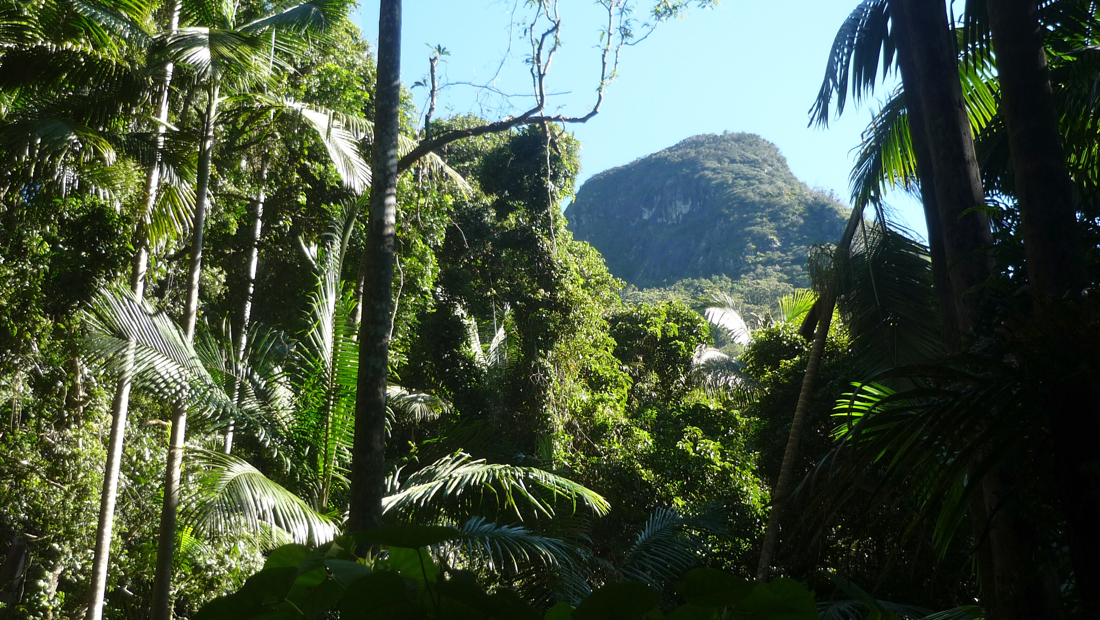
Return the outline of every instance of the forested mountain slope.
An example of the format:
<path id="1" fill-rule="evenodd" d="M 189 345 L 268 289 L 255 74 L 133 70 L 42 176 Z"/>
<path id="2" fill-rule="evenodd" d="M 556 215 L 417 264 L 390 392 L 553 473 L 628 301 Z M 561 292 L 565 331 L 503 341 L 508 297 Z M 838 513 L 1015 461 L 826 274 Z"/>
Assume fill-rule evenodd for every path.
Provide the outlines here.
<path id="1" fill-rule="evenodd" d="M 638 287 L 664 286 L 683 279 L 726 275 L 733 279 L 782 281 L 796 287 L 806 286 L 805 261 L 811 244 L 838 240 L 847 218 L 844 207 L 828 194 L 810 189 L 793 175 L 776 146 L 754 134 L 726 133 L 693 136 L 674 146 L 626 165 L 598 174 L 583 185 L 566 214 L 576 239 L 589 242 L 603 255 L 611 273 Z"/>

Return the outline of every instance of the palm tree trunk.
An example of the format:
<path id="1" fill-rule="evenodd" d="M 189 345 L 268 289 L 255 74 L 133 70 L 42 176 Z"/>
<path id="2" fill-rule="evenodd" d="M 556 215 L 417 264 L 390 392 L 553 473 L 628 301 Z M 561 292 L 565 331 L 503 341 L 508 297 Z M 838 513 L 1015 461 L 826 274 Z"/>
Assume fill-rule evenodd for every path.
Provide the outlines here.
<path id="1" fill-rule="evenodd" d="M 934 287 L 940 307 L 946 353 L 957 354 L 962 351 L 962 341 L 958 323 L 958 310 L 950 279 L 944 245 L 943 230 L 935 188 L 931 151 L 929 147 L 924 109 L 917 80 L 917 73 L 913 63 L 914 54 L 905 7 L 898 2 L 891 2 L 893 26 L 892 32 L 897 50 L 897 59 L 906 99 L 907 115 L 920 186 L 921 198 L 926 221 L 932 266 Z M 984 534 L 988 517 L 983 493 L 977 492 L 972 495 L 969 506 L 977 543 L 976 556 L 981 591 L 992 594 L 995 590 L 992 550 Z"/>
<path id="2" fill-rule="evenodd" d="M 251 311 L 258 269 L 259 245 L 262 233 L 264 208 L 266 199 L 266 184 L 268 173 L 269 158 L 265 156 L 262 161 L 259 177 L 259 189 L 253 202 L 254 208 L 254 218 L 247 278 L 245 289 L 245 296 L 242 308 L 242 318 L 238 333 L 236 348 L 237 362 L 243 362 L 247 343 L 247 332 L 250 322 Z M 231 454 L 235 432 L 234 420 L 230 420 L 224 439 L 223 450 L 224 454 Z M 239 404 L 240 379 L 235 381 L 233 397 L 235 403 Z"/>
<path id="3" fill-rule="evenodd" d="M 1082 350 L 1082 340 L 1073 336 L 1076 311 L 1060 317 L 1056 306 L 1061 302 L 1071 309 L 1089 283 L 1084 250 L 1078 228 L 1070 177 L 1066 168 L 1041 29 L 1037 21 L 1035 0 L 987 0 L 1001 94 L 1001 108 L 1007 130 L 1029 278 L 1039 323 L 1055 332 L 1046 341 L 1057 354 L 1048 356 L 1061 362 L 1055 372 L 1071 376 L 1044 393 L 1055 447 L 1055 476 L 1066 524 L 1078 595 L 1085 618 L 1100 618 L 1100 539 L 1095 534 L 1096 523 L 1100 523 L 1100 458 L 1095 446 L 1100 434 L 1100 418 L 1096 410 L 1097 393 L 1087 368 L 1096 366 L 1096 352 Z"/>
<path id="4" fill-rule="evenodd" d="M 363 292 L 354 440 L 350 479 L 349 529 L 354 532 L 378 526 L 381 522 L 385 469 L 384 457 L 385 439 L 384 434 L 389 345 L 391 336 L 392 292 L 394 265 L 400 119 L 400 87 L 401 0 L 381 0 L 380 6 L 377 69 L 375 135 L 372 157 L 372 180 L 368 231 L 363 266 Z"/>
<path id="5" fill-rule="evenodd" d="M 821 295 L 820 316 L 811 348 L 778 480 L 772 492 L 772 503 L 756 576 L 757 580 L 762 582 L 767 580 L 771 569 L 774 554 L 778 546 L 778 536 L 795 462 L 797 458 L 804 427 L 816 382 L 835 304 L 835 296 L 833 290 L 827 290 Z"/>
<path id="6" fill-rule="evenodd" d="M 89 591 L 88 620 L 101 620 L 105 596 L 122 454 L 127 423 L 129 397 L 132 385 L 131 368 L 133 363 L 128 361 L 117 386 L 112 405 L 112 422 L 104 471 L 99 515 Z M 135 231 L 136 247 L 132 263 L 131 292 L 140 300 L 143 296 L 148 263 L 149 240 L 147 226 L 155 207 L 160 181 L 159 159 L 164 143 L 164 132 L 168 120 L 170 88 L 174 67 L 170 61 L 165 67 L 157 111 L 155 161 L 147 172 L 145 187 L 145 203 L 143 213 Z M 181 4 L 178 0 L 173 3 L 167 32 L 174 33 L 178 27 Z M 132 360 L 132 351 L 128 351 L 127 358 Z"/>
<path id="7" fill-rule="evenodd" d="M 955 37 L 943 0 L 890 0 L 891 18 L 897 31 L 908 41 L 908 49 L 899 48 L 899 55 L 906 55 L 911 74 L 915 74 L 916 90 L 905 95 L 917 97 L 924 113 L 924 137 L 929 147 L 944 246 L 957 313 L 960 338 L 955 351 L 963 350 L 972 339 L 982 311 L 982 295 L 978 287 L 992 274 L 992 262 L 986 250 L 993 245 L 988 219 L 977 207 L 984 205 L 984 194 L 959 75 Z M 1043 570 L 1025 570 L 1024 562 L 1038 553 L 1034 528 L 1021 519 L 1011 517 L 990 501 L 1002 495 L 1005 472 L 996 467 L 987 474 L 971 501 L 971 517 L 978 532 L 988 530 L 988 549 L 980 545 L 977 558 L 986 565 L 978 569 L 983 583 L 983 601 L 991 620 L 1006 620 L 1049 617 L 1054 608 L 1046 602 L 1029 606 L 1028 599 L 1042 599 L 1046 580 Z M 1017 611 L 1030 608 L 1033 613 L 1019 616 Z M 1013 587 L 1007 587 L 1004 576 L 1011 576 Z"/>
<path id="8" fill-rule="evenodd" d="M 181 400 L 174 408 L 165 472 L 164 494 L 158 539 L 157 556 L 151 606 L 152 620 L 169 620 L 171 616 L 171 585 L 182 463 L 186 430 L 187 412 L 186 402 Z M 193 341 L 197 319 L 199 285 L 202 260 L 203 233 L 206 213 L 209 203 L 209 189 L 214 141 L 214 129 L 219 89 L 216 83 L 209 87 L 207 104 L 203 127 L 203 140 L 200 150 L 197 174 L 197 190 L 188 278 L 188 285 L 184 321 L 185 337 L 188 343 Z"/>
<path id="9" fill-rule="evenodd" d="M 961 345 L 956 305 L 951 286 L 943 238 L 943 227 L 941 223 L 932 163 L 931 151 L 928 145 L 925 113 L 919 93 L 915 69 L 912 65 L 912 44 L 908 35 L 908 29 L 895 27 L 893 31 L 895 45 L 898 49 L 897 58 L 903 86 L 912 147 L 915 159 L 920 192 L 927 228 L 934 287 L 940 307 L 941 319 L 947 351 L 958 352 Z"/>
<path id="10" fill-rule="evenodd" d="M 772 505 L 767 524 L 756 576 L 757 580 L 762 582 L 768 579 L 775 553 L 778 545 L 780 525 L 783 514 L 807 416 L 817 382 L 817 378 L 824 349 L 826 345 L 836 301 L 836 282 L 827 282 L 817 303 L 818 321 L 813 340 L 781 467 L 780 474 L 772 493 Z M 835 255 L 839 257 L 848 253 L 856 230 L 862 221 L 862 209 L 853 209 L 845 230 L 835 250 Z"/>
<path id="11" fill-rule="evenodd" d="M 928 147 L 946 259 L 956 302 L 959 331 L 964 341 L 971 336 L 980 314 L 980 294 L 972 289 L 989 278 L 993 265 L 987 251 L 993 242 L 988 219 L 981 210 L 972 210 L 985 204 L 980 171 L 977 163 L 966 106 L 959 78 L 954 33 L 947 21 L 946 9 L 943 0 L 890 0 L 889 7 L 896 28 L 906 29 L 911 52 L 906 62 L 915 74 L 917 89 L 906 91 L 906 102 L 916 99 L 923 112 L 925 143 Z"/>

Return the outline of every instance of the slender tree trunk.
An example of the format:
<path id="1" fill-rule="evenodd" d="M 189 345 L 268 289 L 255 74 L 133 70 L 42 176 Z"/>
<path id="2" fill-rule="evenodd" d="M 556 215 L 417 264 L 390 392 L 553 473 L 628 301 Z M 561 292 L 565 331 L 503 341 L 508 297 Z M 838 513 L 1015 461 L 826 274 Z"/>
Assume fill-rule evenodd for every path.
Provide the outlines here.
<path id="1" fill-rule="evenodd" d="M 980 315 L 980 294 L 972 289 L 987 279 L 993 267 L 987 249 L 993 245 L 987 216 L 978 208 L 985 204 L 980 171 L 977 163 L 966 106 L 959 78 L 954 33 L 947 21 L 944 0 L 890 0 L 891 17 L 897 27 L 907 29 L 912 48 L 910 65 L 917 78 L 917 92 L 906 92 L 907 100 L 916 95 L 924 112 L 926 143 L 930 151 L 932 172 L 944 243 L 944 252 L 956 301 L 959 330 L 964 341 L 971 337 Z"/>
<path id="2" fill-rule="evenodd" d="M 769 578 L 775 553 L 778 547 L 780 525 L 783 516 L 795 463 L 797 459 L 805 422 L 816 386 L 821 361 L 826 344 L 836 301 L 836 281 L 827 283 L 817 303 L 818 321 L 813 340 L 781 467 L 780 473 L 772 493 L 772 505 L 767 524 L 756 576 L 757 580 L 763 582 Z M 862 221 L 862 209 L 853 209 L 847 226 L 835 250 L 835 255 L 839 257 L 848 253 L 856 230 Z"/>
<path id="3" fill-rule="evenodd" d="M 894 26 L 892 33 L 897 50 L 897 59 L 906 97 L 907 115 L 920 186 L 921 198 L 926 221 L 932 266 L 934 287 L 940 307 L 946 353 L 954 355 L 962 352 L 962 338 L 959 331 L 957 302 L 950 279 L 944 244 L 942 223 L 935 188 L 931 151 L 928 145 L 927 129 L 916 69 L 914 67 L 914 50 L 910 35 L 906 9 L 899 1 L 893 0 L 890 7 Z M 990 596 L 996 591 L 994 576 L 992 550 L 984 534 L 988 517 L 983 494 L 980 489 L 969 500 L 972 525 L 975 531 L 977 567 L 981 591 Z"/>
<path id="4" fill-rule="evenodd" d="M 245 296 L 242 307 L 242 318 L 235 348 L 238 364 L 244 361 L 247 337 L 258 269 L 259 247 L 263 225 L 263 217 L 266 198 L 266 183 L 268 175 L 269 158 L 265 156 L 262 161 L 259 177 L 259 189 L 253 202 L 254 212 L 253 232 L 251 241 L 247 280 L 245 287 Z M 224 454 L 231 454 L 235 435 L 235 422 L 231 419 L 224 438 L 223 450 Z M 233 398 L 235 403 L 239 404 L 240 379 L 235 381 Z"/>
<path id="5" fill-rule="evenodd" d="M 1059 363 L 1049 370 L 1071 377 L 1044 390 L 1055 448 L 1055 476 L 1066 524 L 1076 584 L 1084 618 L 1100 618 L 1100 539 L 1094 530 L 1100 521 L 1100 451 L 1095 447 L 1100 436 L 1100 417 L 1097 410 L 1097 390 L 1090 378 L 1095 375 L 1096 351 L 1082 350 L 1082 340 L 1074 337 L 1072 325 L 1079 315 L 1071 310 L 1089 283 L 1083 244 L 1078 230 L 1070 177 L 1066 169 L 1041 28 L 1037 22 L 1035 0 L 987 0 L 1001 92 L 1001 108 L 1007 129 L 1027 265 L 1038 322 L 1054 332 L 1046 339 Z"/>
<path id="6" fill-rule="evenodd" d="M 355 429 L 350 481 L 349 529 L 354 532 L 378 526 L 381 522 L 385 472 L 384 453 L 385 442 L 384 433 L 389 348 L 391 335 L 392 291 L 394 265 L 398 167 L 398 145 L 400 126 L 400 70 L 401 0 L 381 0 L 380 7 L 377 69 L 375 135 L 373 147 L 369 224 L 364 259 L 362 315 L 360 326 L 359 372 L 357 388 Z"/>
<path id="7" fill-rule="evenodd" d="M 950 352 L 958 352 L 961 346 L 956 305 L 951 285 L 943 238 L 943 232 L 932 169 L 932 157 L 927 140 L 925 115 L 916 81 L 916 75 L 912 65 L 912 49 L 907 29 L 895 28 L 893 32 L 895 44 L 898 50 L 897 58 L 902 79 L 911 141 L 915 159 L 920 192 L 927 227 L 934 288 L 939 303 L 946 350 Z"/>
<path id="8" fill-rule="evenodd" d="M 89 587 L 89 603 L 86 618 L 90 620 L 101 620 L 103 612 L 115 513 L 131 386 L 132 351 L 128 351 L 123 374 L 117 386 L 112 405 L 112 422 L 104 471 L 100 507 L 91 577 Z M 159 162 L 163 148 L 165 127 L 168 120 L 170 88 L 174 67 L 170 61 L 165 67 L 157 111 L 155 159 L 146 176 L 144 209 L 135 233 L 137 247 L 132 261 L 131 291 L 138 300 L 143 297 L 148 262 L 149 242 L 147 226 L 155 207 L 160 181 Z M 181 5 L 178 0 L 173 5 L 169 20 L 168 33 L 174 33 L 178 28 Z"/>
<path id="9" fill-rule="evenodd" d="M 181 400 L 174 407 L 165 471 L 164 494 L 158 540 L 156 568 L 152 593 L 151 614 L 153 620 L 169 620 L 171 616 L 171 586 L 179 496 L 187 417 L 187 406 L 185 400 Z M 201 269 L 204 225 L 209 202 L 209 189 L 219 88 L 215 83 L 208 88 L 208 99 L 203 126 L 203 141 L 200 149 L 197 173 L 197 189 L 188 277 L 188 285 L 184 319 L 185 338 L 189 343 L 193 341 L 197 320 L 199 286 Z"/>

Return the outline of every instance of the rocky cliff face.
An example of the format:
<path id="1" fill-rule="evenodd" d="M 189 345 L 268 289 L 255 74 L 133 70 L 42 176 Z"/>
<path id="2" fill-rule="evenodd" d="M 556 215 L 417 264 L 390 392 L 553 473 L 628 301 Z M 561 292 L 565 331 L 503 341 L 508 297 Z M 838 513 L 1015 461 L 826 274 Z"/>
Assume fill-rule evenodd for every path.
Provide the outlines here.
<path id="1" fill-rule="evenodd" d="M 798 286 L 806 286 L 805 261 L 811 244 L 837 241 L 847 218 L 846 209 L 833 198 L 810 189 L 792 175 L 777 147 L 754 134 L 697 135 L 665 150 L 595 176 L 583 185 L 566 213 L 574 238 L 591 243 L 604 256 L 611 273 L 638 287 L 662 286 L 682 279 L 726 275 L 734 279 L 772 279 Z"/>

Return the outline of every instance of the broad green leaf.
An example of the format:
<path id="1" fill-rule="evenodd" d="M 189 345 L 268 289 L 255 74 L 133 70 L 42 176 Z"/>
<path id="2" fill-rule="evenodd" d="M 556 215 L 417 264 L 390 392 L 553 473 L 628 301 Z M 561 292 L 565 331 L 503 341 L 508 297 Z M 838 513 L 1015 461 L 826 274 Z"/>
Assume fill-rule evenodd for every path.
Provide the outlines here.
<path id="1" fill-rule="evenodd" d="M 686 604 L 675 609 L 666 616 L 667 620 L 711 620 L 718 617 L 718 612 L 714 609 L 702 607 L 690 604 Z"/>
<path id="2" fill-rule="evenodd" d="M 195 616 L 195 620 L 241 620 L 250 616 L 254 608 L 243 601 L 235 592 L 234 594 L 218 597 L 204 605 Z"/>
<path id="3" fill-rule="evenodd" d="M 329 579 L 312 589 L 305 598 L 292 600 L 299 609 L 304 617 L 313 620 L 323 612 L 336 604 L 346 590 L 334 580 Z"/>
<path id="4" fill-rule="evenodd" d="M 716 569 L 701 568 L 689 571 L 684 578 L 676 587 L 676 591 L 689 603 L 696 606 L 706 608 L 720 608 L 734 605 L 749 595 L 753 590 L 753 584 L 742 578 Z"/>
<path id="5" fill-rule="evenodd" d="M 265 568 L 248 579 L 237 595 L 249 603 L 258 606 L 273 605 L 285 599 L 298 576 L 297 566 L 289 567 Z"/>
<path id="6" fill-rule="evenodd" d="M 851 599 L 860 603 L 868 609 L 868 614 L 865 620 L 901 620 L 896 614 L 883 608 L 881 604 L 869 594 L 857 585 L 849 580 L 833 573 L 826 573 L 830 580 Z"/>
<path id="7" fill-rule="evenodd" d="M 389 571 L 379 571 L 363 577 L 354 582 L 344 593 L 340 600 L 340 611 L 342 620 L 398 620 L 423 618 L 424 614 L 418 603 L 410 598 L 405 579 L 395 572 Z"/>
<path id="8" fill-rule="evenodd" d="M 787 578 L 781 578 L 768 583 L 757 583 L 751 594 L 736 604 L 733 617 L 739 620 L 819 620 L 817 606 L 812 594 L 797 581 Z"/>
<path id="9" fill-rule="evenodd" d="M 429 554 L 425 550 L 396 547 L 389 550 L 389 566 L 405 577 L 419 581 L 435 582 L 437 573 L 437 569 Z"/>
<path id="10" fill-rule="evenodd" d="M 440 594 L 445 597 L 459 602 L 468 607 L 497 620 L 538 620 L 539 615 L 516 594 L 510 590 L 505 590 L 489 595 L 474 582 L 449 580 L 438 582 L 436 586 Z"/>
<path id="11" fill-rule="evenodd" d="M 498 591 L 491 596 L 491 608 L 493 617 L 497 620 L 538 620 L 538 613 L 530 606 L 514 591 L 505 589 Z"/>
<path id="12" fill-rule="evenodd" d="M 283 604 L 297 577 L 297 567 L 280 567 L 262 570 L 249 578 L 238 592 L 228 596 L 218 598 L 204 606 L 195 617 L 200 620 L 243 620 L 269 613 L 275 613 L 277 617 L 289 617 L 278 615 L 277 605 Z"/>
<path id="13" fill-rule="evenodd" d="M 634 582 L 608 584 L 593 592 L 582 601 L 571 617 L 575 620 L 638 620 L 660 603 L 660 595 L 656 590 L 645 584 Z"/>
<path id="14" fill-rule="evenodd" d="M 474 582 L 449 580 L 439 582 L 436 586 L 439 593 L 443 596 L 461 603 L 489 615 L 492 602 L 491 597 L 479 586 Z"/>
<path id="15" fill-rule="evenodd" d="M 462 534 L 456 528 L 437 526 L 407 525 L 393 525 L 374 528 L 353 535 L 357 542 L 370 542 L 392 547 L 398 547 L 416 549 L 460 538 Z"/>
<path id="16" fill-rule="evenodd" d="M 264 570 L 274 568 L 294 567 L 296 570 L 309 554 L 309 550 L 305 545 L 295 544 L 290 544 L 279 547 L 272 551 L 264 565 Z"/>
<path id="17" fill-rule="evenodd" d="M 310 598 L 311 592 L 323 583 L 330 581 L 324 567 L 319 567 L 312 570 L 299 574 L 286 598 L 300 608 L 302 603 Z M 340 590 L 344 589 L 340 586 Z"/>
<path id="18" fill-rule="evenodd" d="M 575 609 L 572 605 L 564 602 L 559 602 L 550 609 L 545 616 L 544 620 L 571 620 Z"/>
<path id="19" fill-rule="evenodd" d="M 344 560 L 325 560 L 324 565 L 328 570 L 334 580 L 343 588 L 347 588 L 358 579 L 374 572 L 365 565 L 350 561 Z"/>

